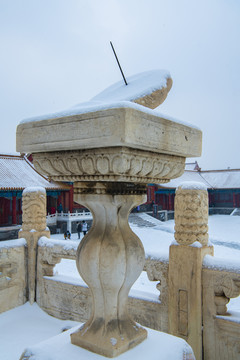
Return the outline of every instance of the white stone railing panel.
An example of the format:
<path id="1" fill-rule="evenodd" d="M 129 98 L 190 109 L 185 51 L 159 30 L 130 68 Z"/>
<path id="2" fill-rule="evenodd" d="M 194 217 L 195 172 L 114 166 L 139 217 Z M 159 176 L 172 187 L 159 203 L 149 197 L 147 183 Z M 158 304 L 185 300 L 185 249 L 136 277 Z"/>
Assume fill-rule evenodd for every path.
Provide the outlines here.
<path id="1" fill-rule="evenodd" d="M 78 242 L 69 240 L 55 240 L 42 237 L 38 242 L 38 256 L 37 293 L 36 297 L 38 305 L 51 315 L 65 319 L 71 319 L 79 321 L 85 321 L 89 318 L 91 310 L 92 302 L 91 294 L 89 288 L 78 283 L 74 278 L 72 282 L 68 281 L 64 281 L 64 277 L 58 280 L 58 276 L 54 276 L 54 268 L 63 258 L 75 260 Z M 157 330 L 167 331 L 168 327 L 167 310 L 167 292 L 161 297 L 161 301 L 156 301 L 156 296 L 151 302 L 150 298 L 147 300 L 129 296 L 129 311 L 136 321 L 144 325 Z M 167 283 L 167 263 L 162 264 L 163 269 L 161 271 L 161 264 L 156 260 L 147 259 L 145 269 L 148 275 L 149 280 L 155 281 L 159 281 L 157 287 L 159 291 L 163 287 L 162 293 L 166 292 L 167 287 L 163 285 Z M 69 280 L 71 275 L 69 274 Z"/>
<path id="2" fill-rule="evenodd" d="M 60 213 L 56 212 L 55 214 L 48 214 L 46 217 L 47 225 L 52 225 L 57 223 L 57 221 L 75 221 L 92 220 L 93 218 L 91 212 L 84 211 L 82 212 L 74 212 L 72 213 L 68 212 L 66 213 L 62 212 Z"/>
<path id="3" fill-rule="evenodd" d="M 228 311 L 227 304 L 231 298 L 239 297 L 240 291 L 240 263 L 238 262 L 225 260 L 218 258 L 213 258 L 207 255 L 204 260 L 203 265 L 203 330 L 203 337 L 204 359 L 208 360 L 221 360 L 236 359 L 240 358 L 240 348 L 239 344 L 240 326 L 240 313 Z"/>
<path id="4" fill-rule="evenodd" d="M 25 239 L 19 239 L 15 240 L 11 240 L 5 241 L 0 242 L 0 313 L 11 309 L 24 304 L 26 300 L 26 240 Z"/>

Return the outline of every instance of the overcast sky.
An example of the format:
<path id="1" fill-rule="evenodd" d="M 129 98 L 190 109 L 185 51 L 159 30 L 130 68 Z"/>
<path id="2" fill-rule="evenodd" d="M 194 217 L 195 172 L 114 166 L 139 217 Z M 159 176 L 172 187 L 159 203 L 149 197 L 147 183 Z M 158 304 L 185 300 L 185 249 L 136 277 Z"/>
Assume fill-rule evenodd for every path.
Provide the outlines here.
<path id="1" fill-rule="evenodd" d="M 239 143 L 240 131 L 240 0 L 69 0 L 0 0 L 0 84 L 1 152 L 15 152 L 15 140 L 16 126 L 22 119 L 62 110 L 89 99 L 114 82 L 121 80 L 121 76 L 108 41 L 113 42 L 126 77 L 141 72 L 153 69 L 165 69 L 170 71 L 173 81 L 173 87 L 164 103 L 158 109 L 162 113 L 197 126 L 203 131 L 203 156 L 197 159 L 202 169 L 223 168 L 240 168 Z"/>

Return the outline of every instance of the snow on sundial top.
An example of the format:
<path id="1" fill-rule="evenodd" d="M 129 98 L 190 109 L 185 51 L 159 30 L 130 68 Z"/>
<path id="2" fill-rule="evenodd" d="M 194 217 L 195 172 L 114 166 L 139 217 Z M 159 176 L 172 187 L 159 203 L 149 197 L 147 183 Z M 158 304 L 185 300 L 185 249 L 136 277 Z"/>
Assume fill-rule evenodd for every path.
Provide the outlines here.
<path id="1" fill-rule="evenodd" d="M 154 108 L 161 104 L 165 99 L 172 85 L 172 81 L 169 72 L 162 70 L 153 70 L 151 71 L 145 72 L 131 76 L 128 80 L 128 85 L 126 85 L 121 81 L 118 82 L 109 87 L 93 98 L 91 99 L 94 101 L 104 101 L 102 102 L 111 101 L 130 101 L 138 103 L 145 106 L 150 107 L 146 104 L 142 103 L 140 99 L 144 100 L 144 99 L 155 94 L 154 98 L 156 103 L 150 108 Z M 160 94 L 159 90 L 162 90 L 162 93 Z"/>
<path id="2" fill-rule="evenodd" d="M 87 102 L 83 102 L 63 111 L 35 117 L 22 120 L 20 123 L 24 123 L 34 121 L 64 117 L 69 116 L 113 108 L 126 107 L 133 108 L 153 113 L 153 111 L 148 109 L 153 109 L 160 105 L 165 100 L 172 85 L 172 80 L 168 71 L 164 70 L 153 70 L 131 76 L 127 80 L 129 85 L 125 85 L 122 80 L 110 86 Z"/>
<path id="3" fill-rule="evenodd" d="M 97 95 L 88 102 L 81 103 L 64 111 L 24 120 L 17 128 L 17 139 L 16 150 L 22 153 L 34 153 L 66 150 L 93 149 L 105 147 L 109 148 L 124 147 L 184 157 L 195 157 L 201 155 L 202 132 L 196 127 L 161 114 L 153 109 L 164 101 L 172 85 L 172 81 L 169 72 L 162 70 L 155 70 L 131 76 L 127 78 L 128 86 L 121 82 L 116 83 Z"/>

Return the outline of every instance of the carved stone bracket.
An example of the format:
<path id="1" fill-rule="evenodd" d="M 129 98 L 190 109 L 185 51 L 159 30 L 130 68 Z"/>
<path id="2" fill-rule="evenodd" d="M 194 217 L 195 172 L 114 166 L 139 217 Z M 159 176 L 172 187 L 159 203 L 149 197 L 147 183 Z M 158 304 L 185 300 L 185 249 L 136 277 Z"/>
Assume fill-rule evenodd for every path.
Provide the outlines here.
<path id="1" fill-rule="evenodd" d="M 159 300 L 160 300 L 162 304 L 167 305 L 168 303 L 168 271 L 169 265 L 167 261 L 166 262 L 162 262 L 156 261 L 151 259 L 151 260 L 146 259 L 145 265 L 144 268 L 150 281 L 159 281 L 156 285 L 157 290 L 160 292 L 159 296 Z"/>
<path id="2" fill-rule="evenodd" d="M 41 273 L 41 276 L 51 276 L 55 275 L 53 273 L 55 265 L 61 262 L 61 258 L 52 257 L 52 258 L 45 259 L 41 264 L 38 264 L 39 267 L 41 267 L 41 269 L 39 269 Z"/>
<path id="3" fill-rule="evenodd" d="M 218 281 L 214 288 L 215 297 L 216 313 L 219 315 L 223 315 L 227 313 L 227 304 L 230 300 L 230 298 L 234 298 L 239 296 L 240 294 L 240 280 L 238 279 L 234 279 L 229 275 L 225 275 L 222 279 L 222 276 Z"/>
<path id="4" fill-rule="evenodd" d="M 154 182 L 163 183 L 168 181 L 173 178 L 179 177 L 184 172 L 185 158 L 176 156 L 167 155 L 121 147 L 109 148 L 93 149 L 74 151 L 39 153 L 33 155 L 33 159 L 34 165 L 39 172 L 50 176 L 53 180 L 62 181 L 87 181 L 122 182 L 145 183 Z"/>

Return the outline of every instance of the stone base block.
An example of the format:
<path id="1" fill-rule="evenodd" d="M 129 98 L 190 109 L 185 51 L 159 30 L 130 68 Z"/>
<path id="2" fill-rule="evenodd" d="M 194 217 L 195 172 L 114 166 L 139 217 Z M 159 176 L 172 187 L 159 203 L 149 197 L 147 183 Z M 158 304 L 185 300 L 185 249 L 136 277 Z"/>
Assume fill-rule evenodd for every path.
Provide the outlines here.
<path id="1" fill-rule="evenodd" d="M 159 332 L 148 328 L 148 335 L 147 339 L 137 346 L 121 355 L 119 359 L 124 360 L 134 359 L 143 360 L 168 360 L 170 359 L 195 360 L 195 357 L 191 348 L 184 340 L 165 333 Z M 89 360 L 104 359 L 105 357 L 95 354 L 75 345 L 71 344 L 70 335 L 78 330 L 79 326 L 78 326 L 38 344 L 31 346 L 25 350 L 20 359 L 21 360 L 67 360 L 65 359 L 74 360 Z"/>
<path id="2" fill-rule="evenodd" d="M 96 353 L 103 356 L 111 358 L 119 355 L 141 343 L 141 342 L 147 338 L 147 331 L 143 328 L 131 322 L 123 322 L 123 324 L 120 323 L 118 327 L 114 326 L 115 330 L 112 330 L 110 325 L 109 331 L 103 326 L 98 327 L 97 324 L 89 329 L 88 328 L 87 324 L 79 328 L 76 332 L 71 334 L 71 340 L 72 344 L 76 345 Z"/>

